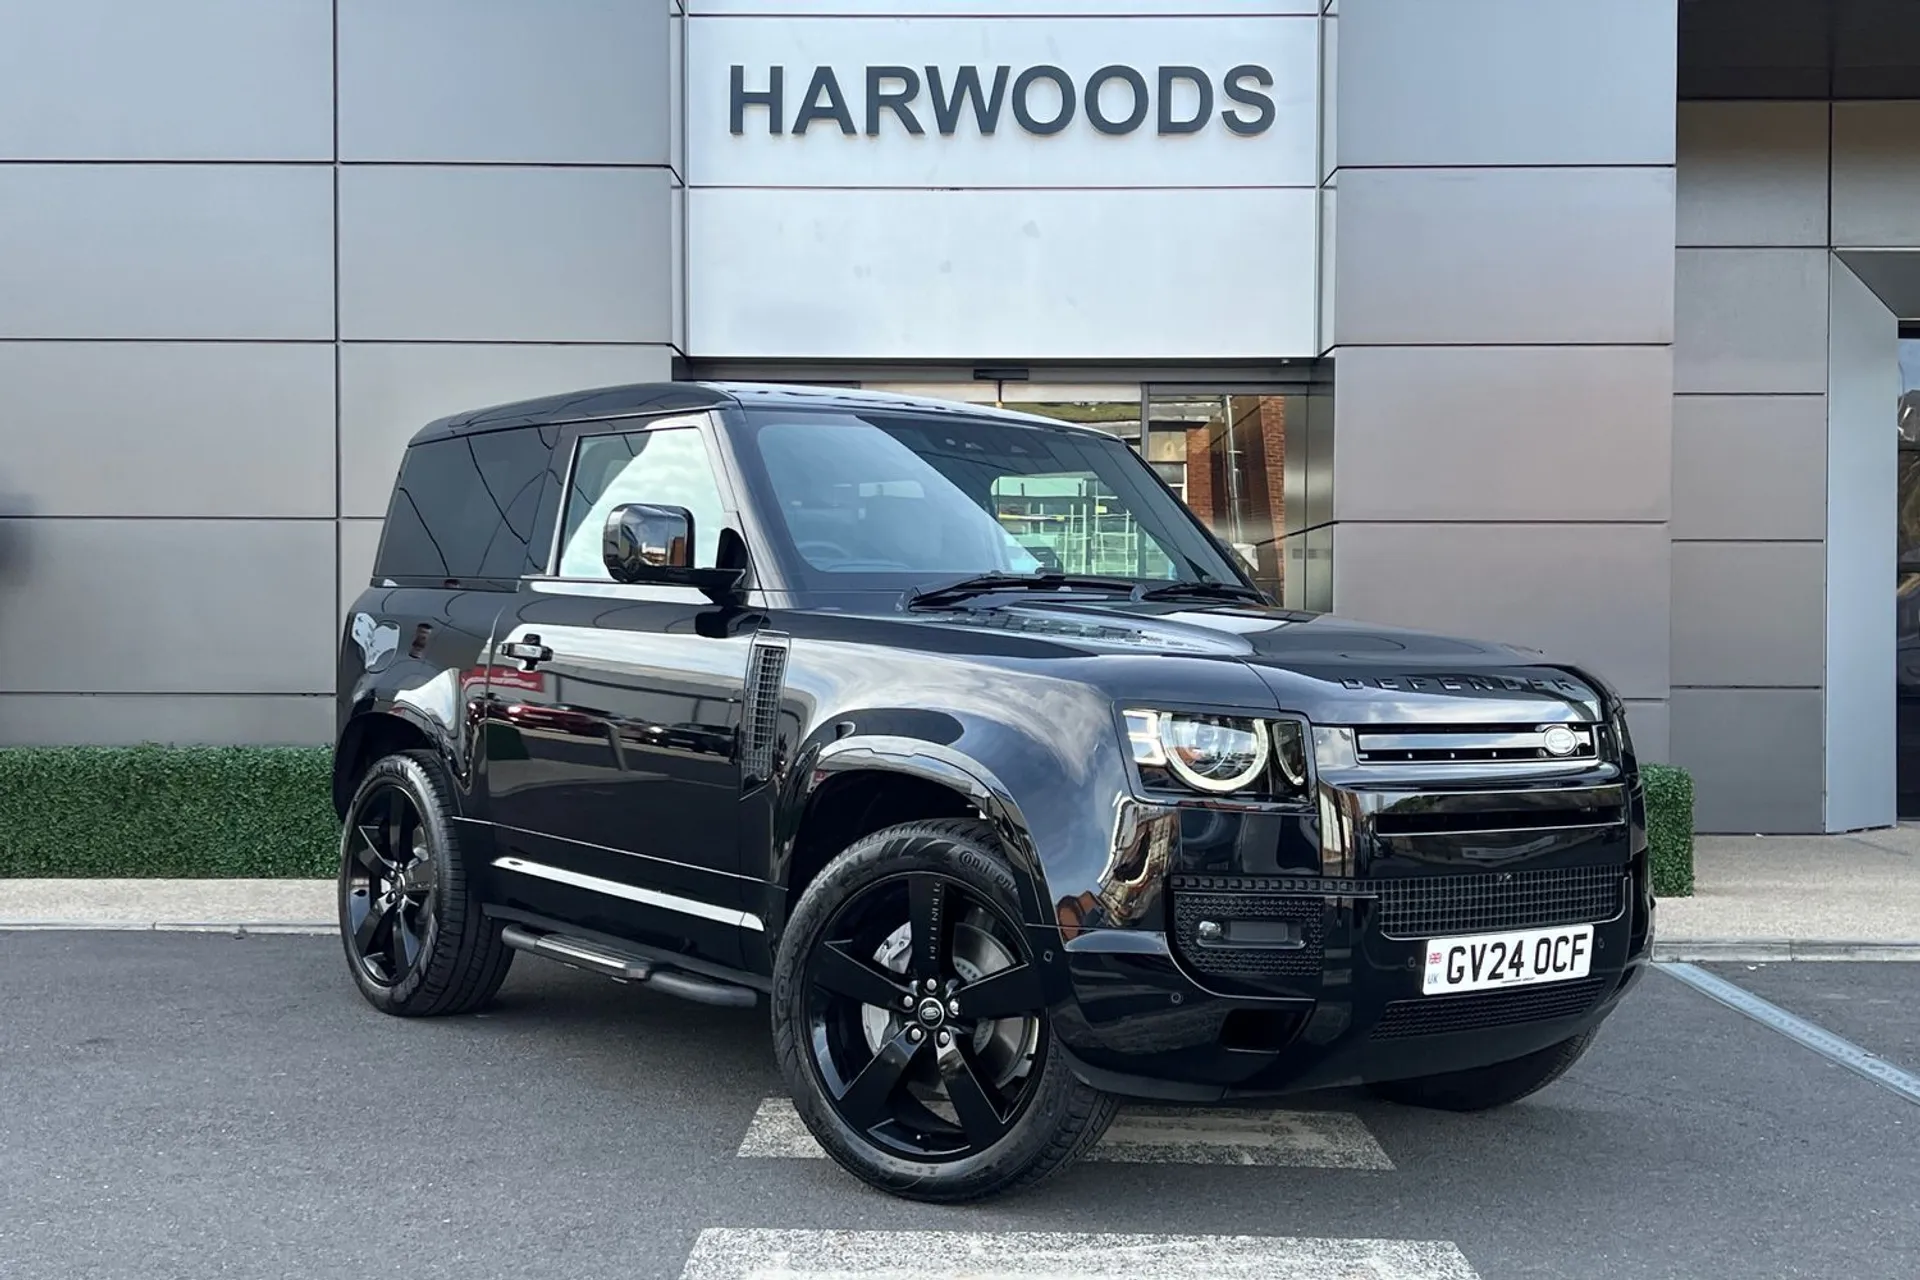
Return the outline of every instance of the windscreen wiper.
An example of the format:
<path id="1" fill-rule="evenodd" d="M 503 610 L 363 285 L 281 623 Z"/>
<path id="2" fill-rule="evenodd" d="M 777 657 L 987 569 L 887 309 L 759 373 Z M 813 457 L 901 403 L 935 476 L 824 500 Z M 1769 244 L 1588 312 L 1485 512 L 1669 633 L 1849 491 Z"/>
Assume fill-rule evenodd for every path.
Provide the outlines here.
<path id="1" fill-rule="evenodd" d="M 1135 600 L 1170 600 L 1184 598 L 1212 598 L 1241 600 L 1264 604 L 1271 603 L 1264 593 L 1242 584 L 1203 579 L 1196 581 L 1174 581 L 1151 587 L 1142 584 L 1133 590 L 1130 597 Z"/>
<path id="2" fill-rule="evenodd" d="M 1124 593 L 1132 592 L 1137 584 L 1131 579 L 1053 572 L 1022 574 L 991 572 L 967 577 L 938 586 L 910 588 L 902 598 L 901 608 L 928 607 L 952 603 L 996 591 L 1048 591 L 1072 589 L 1088 589 Z"/>

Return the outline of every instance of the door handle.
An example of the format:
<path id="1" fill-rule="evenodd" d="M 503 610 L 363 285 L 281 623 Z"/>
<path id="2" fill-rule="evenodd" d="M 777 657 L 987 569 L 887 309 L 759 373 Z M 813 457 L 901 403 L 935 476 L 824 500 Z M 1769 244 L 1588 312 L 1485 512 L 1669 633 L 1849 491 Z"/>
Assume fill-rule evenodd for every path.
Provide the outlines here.
<path id="1" fill-rule="evenodd" d="M 524 640 L 507 642 L 501 646 L 501 650 L 507 657 L 517 659 L 521 671 L 531 671 L 541 662 L 551 660 L 554 654 L 551 648 L 541 644 L 539 635 L 528 635 Z"/>

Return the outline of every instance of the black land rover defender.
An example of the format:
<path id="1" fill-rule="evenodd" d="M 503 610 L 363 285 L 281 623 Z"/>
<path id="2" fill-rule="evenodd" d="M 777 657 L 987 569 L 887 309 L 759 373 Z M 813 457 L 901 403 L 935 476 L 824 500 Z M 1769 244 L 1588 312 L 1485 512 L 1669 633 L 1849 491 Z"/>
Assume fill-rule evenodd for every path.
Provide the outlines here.
<path id="1" fill-rule="evenodd" d="M 835 390 L 681 383 L 588 391 L 446 418 L 421 429 L 403 457 L 371 583 L 349 610 L 341 645 L 335 801 L 344 823 L 338 910 L 350 973 L 371 1004 L 394 1015 L 456 1014 L 485 1004 L 521 951 L 722 1007 L 769 1002 L 778 1058 L 800 1116 L 828 1153 L 862 1180 L 905 1197 L 956 1202 L 1036 1181 L 1095 1144 L 1122 1096 L 1194 1103 L 1360 1082 L 1401 1103 L 1470 1111 L 1516 1101 L 1564 1073 L 1644 968 L 1653 932 L 1642 793 L 1620 700 L 1594 676 L 1507 646 L 1359 625 L 1277 609 L 1129 446 L 1097 431 L 994 410 Z"/>

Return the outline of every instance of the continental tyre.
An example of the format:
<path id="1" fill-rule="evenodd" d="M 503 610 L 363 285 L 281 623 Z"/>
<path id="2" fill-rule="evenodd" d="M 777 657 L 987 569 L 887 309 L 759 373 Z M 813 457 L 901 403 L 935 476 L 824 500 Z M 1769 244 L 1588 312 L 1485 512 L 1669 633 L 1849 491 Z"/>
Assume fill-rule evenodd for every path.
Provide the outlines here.
<path id="1" fill-rule="evenodd" d="M 514 954 L 500 939 L 500 926 L 483 915 L 469 888 L 469 868 L 452 815 L 454 808 L 442 764 L 429 752 L 410 752 L 383 757 L 371 766 L 351 800 L 342 836 L 338 897 L 341 938 L 353 979 L 369 1004 L 396 1017 L 459 1014 L 482 1007 L 498 992 Z"/>
<path id="2" fill-rule="evenodd" d="M 1403 1105 L 1461 1112 L 1486 1110 L 1512 1104 L 1552 1084 L 1586 1052 L 1596 1033 L 1591 1030 L 1520 1058 L 1475 1069 L 1420 1078 L 1378 1082 L 1369 1087 L 1378 1096 Z"/>
<path id="3" fill-rule="evenodd" d="M 800 1117 L 827 1153 L 854 1176 L 890 1194 L 930 1202 L 964 1202 L 1031 1185 L 1069 1165 L 1097 1141 L 1113 1118 L 1115 1101 L 1075 1078 L 1055 1044 L 1043 983 L 1019 918 L 1014 878 L 985 823 L 939 819 L 885 829 L 850 846 L 809 885 L 795 907 L 776 959 L 772 1016 L 777 1057 Z"/>

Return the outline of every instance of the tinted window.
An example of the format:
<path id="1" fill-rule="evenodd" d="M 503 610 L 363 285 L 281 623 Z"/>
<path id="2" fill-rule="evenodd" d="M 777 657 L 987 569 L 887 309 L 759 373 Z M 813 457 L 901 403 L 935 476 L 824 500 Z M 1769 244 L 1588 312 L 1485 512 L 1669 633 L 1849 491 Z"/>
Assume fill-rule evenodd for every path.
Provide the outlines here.
<path id="1" fill-rule="evenodd" d="M 706 447 L 698 429 L 683 427 L 640 432 L 581 437 L 569 496 L 558 573 L 562 577 L 608 579 L 603 557 L 604 528 L 609 514 L 617 507 L 631 502 L 686 507 L 694 521 L 694 567 L 710 568 L 716 565 L 717 545 L 723 524 L 722 502 Z"/>
<path id="2" fill-rule="evenodd" d="M 397 579 L 513 579 L 540 567 L 546 544 L 537 529 L 554 433 L 551 429 L 527 427 L 431 442 L 407 449 L 386 522 L 376 575 Z"/>

